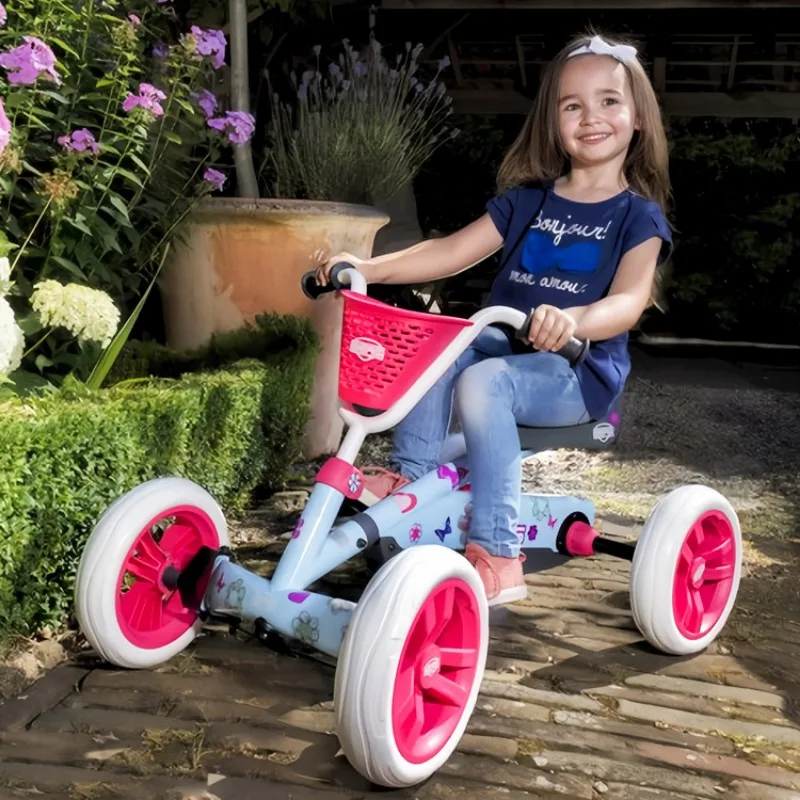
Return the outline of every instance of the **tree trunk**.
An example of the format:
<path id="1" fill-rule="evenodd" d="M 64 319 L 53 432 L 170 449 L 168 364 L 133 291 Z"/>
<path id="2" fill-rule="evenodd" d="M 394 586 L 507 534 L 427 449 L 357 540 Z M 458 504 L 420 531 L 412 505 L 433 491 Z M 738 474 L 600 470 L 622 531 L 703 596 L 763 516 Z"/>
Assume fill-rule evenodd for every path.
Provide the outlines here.
<path id="1" fill-rule="evenodd" d="M 250 99 L 248 69 L 248 41 L 247 0 L 229 0 L 231 67 L 230 79 L 231 83 L 231 98 L 233 110 L 250 113 Z M 251 145 L 247 143 L 233 145 L 238 193 L 240 197 L 255 198 L 259 197 L 258 186 L 253 161 Z"/>

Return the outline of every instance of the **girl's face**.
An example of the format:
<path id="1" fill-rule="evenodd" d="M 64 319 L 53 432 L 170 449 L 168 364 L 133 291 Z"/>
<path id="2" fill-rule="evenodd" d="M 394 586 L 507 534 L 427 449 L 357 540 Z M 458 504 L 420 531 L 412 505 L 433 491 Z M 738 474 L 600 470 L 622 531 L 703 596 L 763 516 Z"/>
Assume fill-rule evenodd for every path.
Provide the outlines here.
<path id="1" fill-rule="evenodd" d="M 624 157 L 637 127 L 636 114 L 625 67 L 613 58 L 599 55 L 583 55 L 569 59 L 561 72 L 558 105 L 558 117 L 562 145 L 570 158 L 572 166 L 598 166 Z"/>

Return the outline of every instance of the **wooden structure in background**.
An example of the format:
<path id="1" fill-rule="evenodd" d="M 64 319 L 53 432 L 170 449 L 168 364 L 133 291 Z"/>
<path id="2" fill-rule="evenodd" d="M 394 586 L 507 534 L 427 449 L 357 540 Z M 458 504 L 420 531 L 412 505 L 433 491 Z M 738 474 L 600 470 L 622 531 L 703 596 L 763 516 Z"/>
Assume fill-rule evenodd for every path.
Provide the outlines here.
<path id="1" fill-rule="evenodd" d="M 553 43 L 566 39 L 551 32 L 561 10 L 565 13 L 602 9 L 639 11 L 630 15 L 633 36 L 641 43 L 652 79 L 667 114 L 681 116 L 800 118 L 800 2 L 757 0 L 382 0 L 380 8 L 394 19 L 414 15 L 418 27 L 424 24 L 430 43 L 422 57 L 432 65 L 446 54 L 453 64 L 446 76 L 456 112 L 483 114 L 526 114 L 536 91 L 540 70 L 553 54 Z M 707 9 L 705 30 L 716 28 L 715 32 L 685 32 L 692 27 L 692 16 L 677 9 Z M 744 12 L 724 9 L 787 9 L 781 17 L 764 20 L 760 11 Z M 435 12 L 436 31 L 427 12 Z M 770 24 L 781 30 L 758 31 Z M 549 12 L 544 26 L 542 11 Z M 637 22 L 647 28 L 637 32 Z M 723 24 L 713 25 L 714 16 Z"/>

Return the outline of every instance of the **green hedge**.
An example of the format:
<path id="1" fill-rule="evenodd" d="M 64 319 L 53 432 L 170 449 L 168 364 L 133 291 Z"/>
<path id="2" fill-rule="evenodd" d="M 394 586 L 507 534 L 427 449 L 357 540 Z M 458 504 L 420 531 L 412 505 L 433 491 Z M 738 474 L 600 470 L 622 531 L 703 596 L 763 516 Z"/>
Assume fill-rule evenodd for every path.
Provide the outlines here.
<path id="1" fill-rule="evenodd" d="M 316 338 L 306 322 L 266 317 L 253 330 L 217 338 L 208 349 L 180 355 L 159 347 L 132 343 L 118 363 L 116 378 L 140 378 L 148 372 L 161 377 L 155 380 L 129 381 L 95 392 L 71 384 L 46 397 L 0 405 L 0 636 L 34 632 L 45 626 L 60 626 L 71 607 L 74 577 L 85 540 L 102 512 L 114 499 L 144 481 L 157 476 L 180 475 L 195 481 L 213 494 L 226 510 L 242 508 L 257 487 L 279 485 L 288 467 L 300 453 L 317 350 Z M 187 368 L 202 371 L 181 375 Z"/>

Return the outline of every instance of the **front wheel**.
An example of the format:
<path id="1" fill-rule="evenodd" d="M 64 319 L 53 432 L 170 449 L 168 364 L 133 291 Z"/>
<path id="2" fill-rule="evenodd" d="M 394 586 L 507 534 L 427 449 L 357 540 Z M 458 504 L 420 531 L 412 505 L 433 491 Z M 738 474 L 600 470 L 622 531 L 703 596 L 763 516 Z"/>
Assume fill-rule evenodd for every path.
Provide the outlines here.
<path id="1" fill-rule="evenodd" d="M 479 575 L 463 556 L 445 547 L 425 545 L 404 550 L 384 565 L 370 582 L 353 615 L 341 648 L 336 674 L 334 700 L 340 745 L 353 767 L 374 783 L 395 789 L 422 783 L 445 763 L 460 741 L 476 702 L 485 667 L 488 647 L 488 605 Z"/>
<path id="2" fill-rule="evenodd" d="M 195 483 L 182 478 L 159 478 L 141 484 L 114 502 L 102 516 L 88 539 L 77 573 L 75 592 L 76 615 L 82 632 L 101 657 L 115 666 L 130 668 L 152 668 L 165 662 L 186 648 L 195 637 L 199 628 L 199 609 L 210 575 L 210 560 L 219 548 L 228 545 L 227 527 L 223 513 L 211 495 Z M 179 577 L 191 563 L 193 575 L 189 585 L 182 587 Z"/>
<path id="3" fill-rule="evenodd" d="M 700 485 L 688 485 L 677 488 L 662 498 L 648 518 L 635 548 L 631 576 L 631 605 L 634 621 L 649 643 L 663 652 L 676 655 L 688 655 L 705 649 L 719 634 L 726 623 L 734 604 L 741 576 L 742 542 L 738 517 L 726 498 L 711 488 Z"/>

